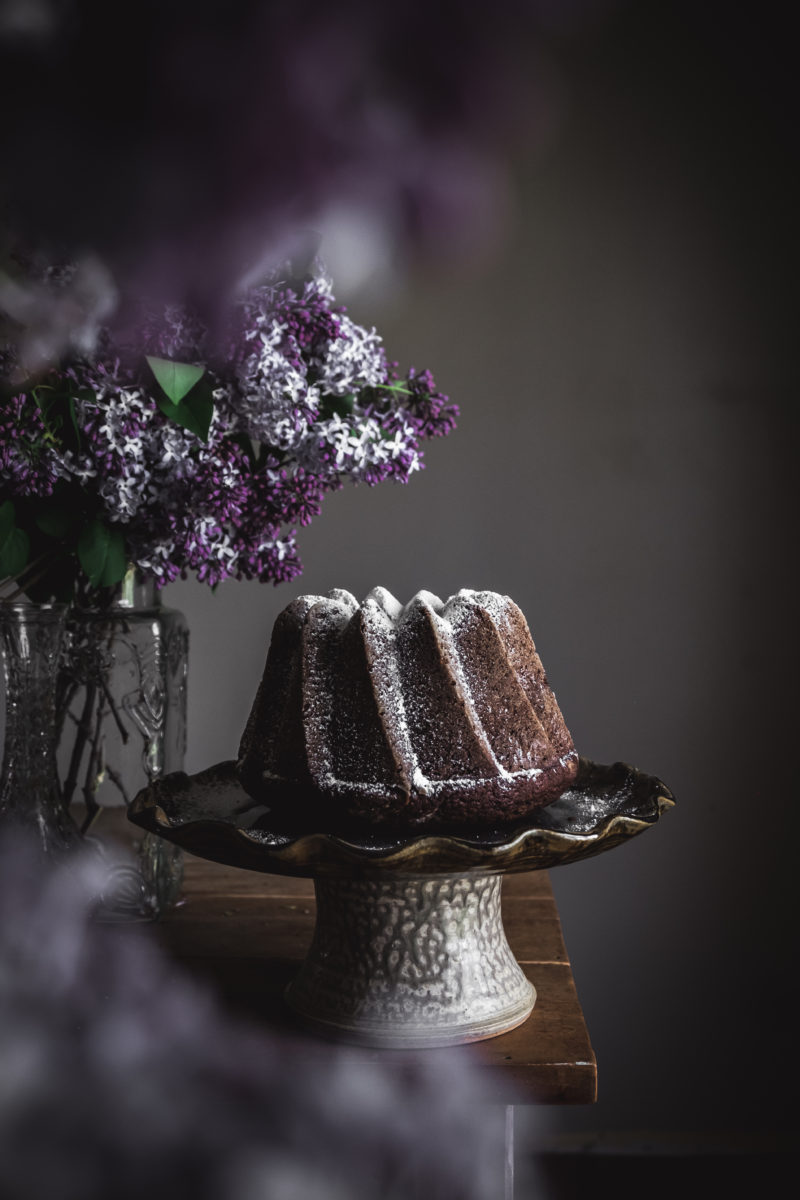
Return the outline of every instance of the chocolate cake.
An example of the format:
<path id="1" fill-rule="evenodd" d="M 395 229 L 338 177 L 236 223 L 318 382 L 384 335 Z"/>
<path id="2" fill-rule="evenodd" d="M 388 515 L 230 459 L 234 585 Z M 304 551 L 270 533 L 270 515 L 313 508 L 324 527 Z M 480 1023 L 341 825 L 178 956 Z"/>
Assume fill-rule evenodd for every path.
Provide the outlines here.
<path id="1" fill-rule="evenodd" d="M 241 742 L 238 769 L 243 786 L 253 796 L 290 816 L 324 820 L 331 828 L 354 820 L 396 828 L 486 826 L 516 818 L 556 797 L 576 775 L 578 758 L 521 611 L 509 598 L 490 592 L 463 589 L 445 602 L 423 590 L 404 607 L 384 588 L 375 588 L 360 605 L 346 590 L 297 598 L 276 619 L 262 680 Z"/>

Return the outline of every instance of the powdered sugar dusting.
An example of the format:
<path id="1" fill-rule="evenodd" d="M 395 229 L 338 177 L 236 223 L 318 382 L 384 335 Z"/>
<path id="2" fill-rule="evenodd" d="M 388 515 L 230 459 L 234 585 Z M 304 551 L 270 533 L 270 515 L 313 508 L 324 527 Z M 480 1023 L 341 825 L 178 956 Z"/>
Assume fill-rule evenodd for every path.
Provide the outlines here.
<path id="1" fill-rule="evenodd" d="M 371 602 L 375 603 L 391 621 L 396 623 L 403 611 L 403 607 L 397 599 L 385 588 L 379 586 L 372 589 L 368 594 L 364 602 L 365 605 Z"/>
<path id="2" fill-rule="evenodd" d="M 401 781 L 425 795 L 426 780 L 421 770 L 411 737 L 399 672 L 396 647 L 397 623 L 403 612 L 402 606 L 385 588 L 375 588 L 367 597 L 362 607 L 365 648 L 379 717 Z"/>
<path id="3" fill-rule="evenodd" d="M 476 591 L 469 589 L 460 589 L 456 595 L 450 598 L 445 606 L 445 611 L 449 614 L 450 609 L 457 609 L 460 603 L 471 602 L 480 605 L 488 614 L 499 631 L 507 634 L 509 629 L 508 614 L 509 606 L 517 607 L 509 597 L 489 591 Z"/>
<path id="4" fill-rule="evenodd" d="M 518 609 L 507 596 L 464 588 L 444 602 L 430 591 L 421 590 L 404 606 L 385 587 L 372 588 L 360 606 L 350 592 L 335 590 L 325 597 L 302 597 L 293 606 L 301 626 L 303 689 L 302 714 L 308 770 L 316 787 L 324 794 L 358 798 L 384 808 L 389 794 L 412 801 L 411 813 L 435 812 L 440 803 L 474 795 L 492 796 L 496 801 L 536 795 L 577 762 L 576 752 L 561 753 L 550 743 L 520 684 L 506 697 L 502 689 L 518 678 L 511 662 L 536 651 L 519 626 Z M 360 645 L 363 657 L 359 699 L 344 727 L 333 719 L 340 688 L 347 698 L 350 657 Z M 353 762 L 336 738 L 348 737 L 347 749 L 362 756 L 355 778 L 335 766 Z M 491 655 L 503 655 L 493 683 L 483 688 L 480 664 L 488 653 L 487 668 L 494 672 Z M 359 731 L 375 729 L 385 748 L 359 749 Z M 418 696 L 415 680 L 424 683 L 428 672 L 443 673 L 439 692 L 424 686 Z M 417 741 L 421 729 L 431 741 L 424 749 L 424 767 Z M 274 765 L 264 761 L 261 779 L 275 779 Z M 468 645 L 480 646 L 477 658 L 461 661 Z M 441 714 L 424 706 L 440 695 L 444 708 Z M 361 707 L 371 693 L 375 707 L 372 716 Z M 501 731 L 502 761 L 494 744 Z M 385 778 L 386 763 L 391 763 L 392 778 Z M 418 800 L 429 802 L 432 807 L 421 809 Z M 487 616 L 496 634 L 488 633 Z M 373 755 L 377 768 L 372 778 Z"/>
<path id="5" fill-rule="evenodd" d="M 451 600 L 444 605 L 430 593 L 419 593 L 418 596 L 430 597 L 435 603 L 430 604 L 433 619 L 446 665 L 452 674 L 456 687 L 457 693 L 461 699 L 477 744 L 497 775 L 504 776 L 508 774 L 494 753 L 485 729 L 480 719 L 470 685 L 462 666 L 461 658 L 454 643 L 452 623 L 449 619 Z"/>
<path id="6" fill-rule="evenodd" d="M 330 728 L 332 713 L 330 698 L 332 690 L 330 664 L 336 660 L 336 644 L 353 614 L 347 599 L 340 599 L 341 593 L 330 593 L 328 597 L 316 599 L 305 611 L 301 637 L 304 696 L 303 704 L 304 730 L 308 768 L 311 775 L 319 784 L 333 778 L 332 766 Z M 348 592 L 344 594 L 357 610 L 357 602 Z"/>
<path id="7" fill-rule="evenodd" d="M 345 589 L 332 589 L 328 594 L 328 598 L 337 602 L 347 608 L 353 613 L 359 608 L 358 602 L 355 596 Z M 325 600 L 321 596 L 319 600 Z"/>

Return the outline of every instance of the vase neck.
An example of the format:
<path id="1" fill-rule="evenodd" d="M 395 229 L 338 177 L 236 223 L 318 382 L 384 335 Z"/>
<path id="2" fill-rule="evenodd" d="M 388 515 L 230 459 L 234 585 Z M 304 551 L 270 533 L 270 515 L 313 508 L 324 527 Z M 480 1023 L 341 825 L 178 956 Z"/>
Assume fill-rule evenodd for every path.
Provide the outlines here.
<path id="1" fill-rule="evenodd" d="M 99 604 L 90 598 L 78 601 L 77 606 L 78 611 L 91 613 L 108 611 L 142 609 L 157 609 L 161 607 L 160 593 L 152 576 L 145 575 L 133 566 L 129 566 L 123 578 L 110 595 Z"/>
<path id="2" fill-rule="evenodd" d="M 160 594 L 152 576 L 146 576 L 136 568 L 130 566 L 119 586 L 112 602 L 112 607 L 125 609 L 142 608 L 155 608 L 160 607 Z"/>

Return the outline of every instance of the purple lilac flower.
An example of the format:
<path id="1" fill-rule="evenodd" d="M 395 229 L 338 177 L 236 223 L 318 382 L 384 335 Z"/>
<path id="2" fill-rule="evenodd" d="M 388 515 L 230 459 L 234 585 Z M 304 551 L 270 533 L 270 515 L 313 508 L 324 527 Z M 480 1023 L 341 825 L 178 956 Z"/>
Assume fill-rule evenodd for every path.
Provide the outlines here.
<path id="1" fill-rule="evenodd" d="M 95 354 L 74 357 L 47 377 L 70 407 L 68 424 L 76 426 L 75 438 L 49 437 L 30 390 L 5 402 L 0 419 L 1 499 L 48 494 L 58 482 L 76 485 L 105 523 L 122 528 L 131 562 L 163 584 L 189 572 L 212 585 L 231 577 L 286 582 L 301 573 L 295 531 L 318 515 L 324 494 L 348 480 L 374 485 L 388 479 L 404 483 L 422 466 L 421 441 L 452 430 L 457 410 L 436 389 L 430 372 L 411 372 L 404 381 L 388 363 L 379 334 L 357 324 L 336 304 L 330 281 L 320 271 L 300 284 L 277 282 L 250 290 L 237 307 L 231 323 L 225 362 L 212 357 L 203 325 L 194 315 L 172 305 L 159 316 L 153 308 L 142 309 L 135 332 L 118 344 L 104 330 Z M 206 439 L 168 417 L 159 405 L 159 388 L 146 355 L 200 365 L 214 403 Z"/>
<path id="2" fill-rule="evenodd" d="M 0 400 L 0 475 L 3 491 L 15 497 L 50 496 L 59 474 L 57 464 L 44 445 L 46 431 L 40 411 L 30 396 L 23 394 Z"/>

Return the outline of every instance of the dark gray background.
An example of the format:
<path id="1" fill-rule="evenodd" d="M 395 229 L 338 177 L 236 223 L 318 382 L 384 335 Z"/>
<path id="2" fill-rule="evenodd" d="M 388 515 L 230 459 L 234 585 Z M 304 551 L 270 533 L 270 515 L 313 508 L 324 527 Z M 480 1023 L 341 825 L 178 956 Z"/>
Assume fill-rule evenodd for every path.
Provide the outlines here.
<path id="1" fill-rule="evenodd" d="M 192 631 L 188 764 L 190 771 L 233 756 L 259 679 L 274 617 L 294 596 L 344 586 L 360 597 L 378 583 L 405 600 L 423 586 L 445 597 L 463 586 L 507 592 L 525 612 L 579 751 L 602 762 L 625 759 L 666 780 L 679 804 L 654 831 L 606 856 L 552 873 L 568 947 L 599 1066 L 600 1097 L 596 1107 L 528 1114 L 538 1129 L 616 1134 L 733 1134 L 789 1127 L 789 1083 L 795 1067 L 789 978 L 795 867 L 791 831 L 797 647 L 793 583 L 797 255 L 794 114 L 788 104 L 788 37 L 769 6 L 716 20 L 715 6 L 619 4 L 594 30 L 553 41 L 546 54 L 561 112 L 548 144 L 518 155 L 515 201 L 504 246 L 483 270 L 412 274 L 399 295 L 351 303 L 353 316 L 377 327 L 401 365 L 429 366 L 463 411 L 457 433 L 426 448 L 427 469 L 407 487 L 348 488 L 326 499 L 323 514 L 300 537 L 306 574 L 292 586 L 225 583 L 215 595 L 193 581 L 170 586 L 165 600 L 187 613 Z"/>
<path id="2" fill-rule="evenodd" d="M 189 769 L 233 756 L 259 678 L 274 617 L 296 594 L 346 587 L 360 597 L 378 583 L 405 600 L 423 586 L 445 597 L 463 586 L 507 592 L 524 610 L 580 752 L 603 762 L 623 758 L 666 780 L 679 803 L 654 832 L 608 855 L 552 874 L 577 984 L 599 1063 L 600 1098 L 596 1107 L 538 1114 L 540 1127 L 600 1131 L 768 1131 L 787 1123 L 785 1082 L 792 1067 L 788 996 L 789 912 L 794 855 L 788 829 L 796 654 L 790 481 L 796 452 L 790 441 L 796 267 L 794 155 L 781 81 L 781 32 L 741 19 L 732 29 L 687 7 L 623 6 L 592 33 L 555 45 L 550 56 L 563 103 L 562 119 L 547 149 L 520 159 L 516 211 L 503 251 L 482 271 L 413 276 L 405 293 L 382 305 L 350 305 L 354 317 L 379 326 L 392 358 L 430 368 L 463 410 L 457 433 L 427 448 L 427 469 L 407 487 L 350 488 L 327 498 L 322 516 L 300 536 L 306 574 L 292 586 L 224 585 L 215 596 L 191 581 L 170 587 L 167 600 L 187 613 L 191 626 Z"/>

